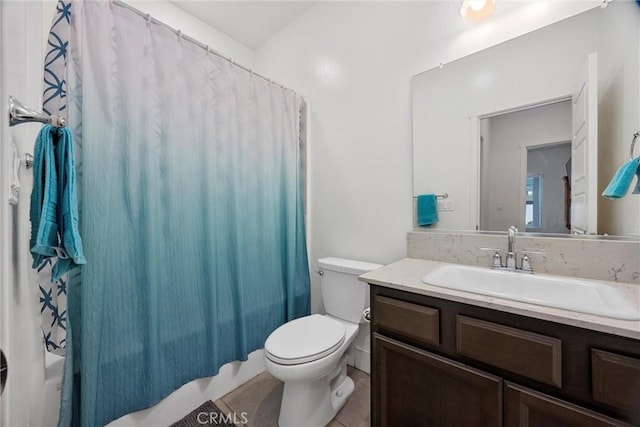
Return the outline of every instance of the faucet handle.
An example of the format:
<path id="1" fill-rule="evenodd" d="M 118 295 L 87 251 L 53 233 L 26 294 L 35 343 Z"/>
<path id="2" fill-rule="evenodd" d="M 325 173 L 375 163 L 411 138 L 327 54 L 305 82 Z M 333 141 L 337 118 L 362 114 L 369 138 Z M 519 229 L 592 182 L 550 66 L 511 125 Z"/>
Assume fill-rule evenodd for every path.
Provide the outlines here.
<path id="1" fill-rule="evenodd" d="M 523 254 L 524 255 L 528 254 L 539 255 L 547 255 L 547 253 L 545 252 L 540 251 L 522 250 Z"/>
<path id="2" fill-rule="evenodd" d="M 530 261 L 529 254 L 534 255 L 546 255 L 546 252 L 534 251 L 523 250 L 523 255 L 521 261 L 521 270 L 525 272 L 533 273 L 533 269 L 531 266 Z"/>
<path id="3" fill-rule="evenodd" d="M 502 268 L 502 259 L 500 254 L 501 250 L 502 249 L 496 248 L 480 247 L 479 249 L 483 251 L 489 251 L 494 252 L 492 261 L 491 268 Z"/>

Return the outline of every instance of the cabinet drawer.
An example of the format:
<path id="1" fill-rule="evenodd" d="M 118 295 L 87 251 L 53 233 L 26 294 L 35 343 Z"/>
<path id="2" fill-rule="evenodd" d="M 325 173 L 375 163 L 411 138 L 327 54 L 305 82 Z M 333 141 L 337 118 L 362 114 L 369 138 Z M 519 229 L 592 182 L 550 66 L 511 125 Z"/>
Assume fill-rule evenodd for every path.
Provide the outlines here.
<path id="1" fill-rule="evenodd" d="M 593 384 L 592 395 L 593 399 L 600 402 L 625 410 L 638 414 L 640 411 L 640 359 L 620 355 L 596 349 L 591 349 L 592 370 L 592 380 Z"/>
<path id="2" fill-rule="evenodd" d="M 439 326 L 439 311 L 440 310 L 381 296 L 374 296 L 374 325 L 384 330 L 427 344 L 437 346 L 440 344 Z"/>
<path id="3" fill-rule="evenodd" d="M 498 324 L 458 315 L 457 322 L 456 348 L 458 353 L 485 363 L 531 379 L 558 387 L 562 387 L 561 372 L 561 340 L 546 336 Z"/>
<path id="4" fill-rule="evenodd" d="M 627 424 L 573 404 L 505 381 L 505 390 L 504 397 L 505 401 L 504 422 L 504 427 L 546 427 L 553 426 L 576 427 L 607 427 L 616 426 L 632 427 Z"/>

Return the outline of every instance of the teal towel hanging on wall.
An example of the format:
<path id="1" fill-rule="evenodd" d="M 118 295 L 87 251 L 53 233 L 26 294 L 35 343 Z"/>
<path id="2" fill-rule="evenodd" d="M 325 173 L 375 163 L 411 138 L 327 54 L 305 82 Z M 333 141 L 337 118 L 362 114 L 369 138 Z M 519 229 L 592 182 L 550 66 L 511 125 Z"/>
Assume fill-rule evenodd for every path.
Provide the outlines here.
<path id="1" fill-rule="evenodd" d="M 425 194 L 417 196 L 417 222 L 419 226 L 431 225 L 438 222 L 437 199 L 435 194 Z"/>
<path id="2" fill-rule="evenodd" d="M 618 199 L 624 197 L 627 193 L 632 184 L 634 178 L 639 171 L 640 158 L 633 158 L 619 168 L 602 194 L 603 197 L 613 199 Z M 637 185 L 634 194 L 638 194 L 640 190 Z"/>

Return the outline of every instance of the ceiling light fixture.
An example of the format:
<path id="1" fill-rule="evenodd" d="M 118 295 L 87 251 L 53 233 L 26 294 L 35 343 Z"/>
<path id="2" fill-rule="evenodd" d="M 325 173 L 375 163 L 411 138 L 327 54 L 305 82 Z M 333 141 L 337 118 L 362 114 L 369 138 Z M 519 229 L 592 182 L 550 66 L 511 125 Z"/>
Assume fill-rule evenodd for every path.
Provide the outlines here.
<path id="1" fill-rule="evenodd" d="M 604 9 L 614 0 L 602 0 L 601 6 L 599 6 L 603 9 Z"/>
<path id="2" fill-rule="evenodd" d="M 487 17 L 491 15 L 495 10 L 495 0 L 464 0 L 461 5 L 460 12 L 463 18 L 467 22 L 478 21 Z"/>

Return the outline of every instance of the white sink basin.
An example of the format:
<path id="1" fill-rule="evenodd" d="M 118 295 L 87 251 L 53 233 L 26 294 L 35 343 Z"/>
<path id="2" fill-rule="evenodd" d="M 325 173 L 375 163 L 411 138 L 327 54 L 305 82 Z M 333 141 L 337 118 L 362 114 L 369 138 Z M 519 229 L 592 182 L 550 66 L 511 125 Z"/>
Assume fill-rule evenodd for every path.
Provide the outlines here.
<path id="1" fill-rule="evenodd" d="M 629 302 L 622 293 L 613 287 L 604 283 L 584 279 L 566 278 L 560 276 L 536 275 L 452 264 L 439 267 L 422 278 L 423 282 L 430 285 L 540 305 L 625 320 L 640 320 L 640 309 Z"/>

